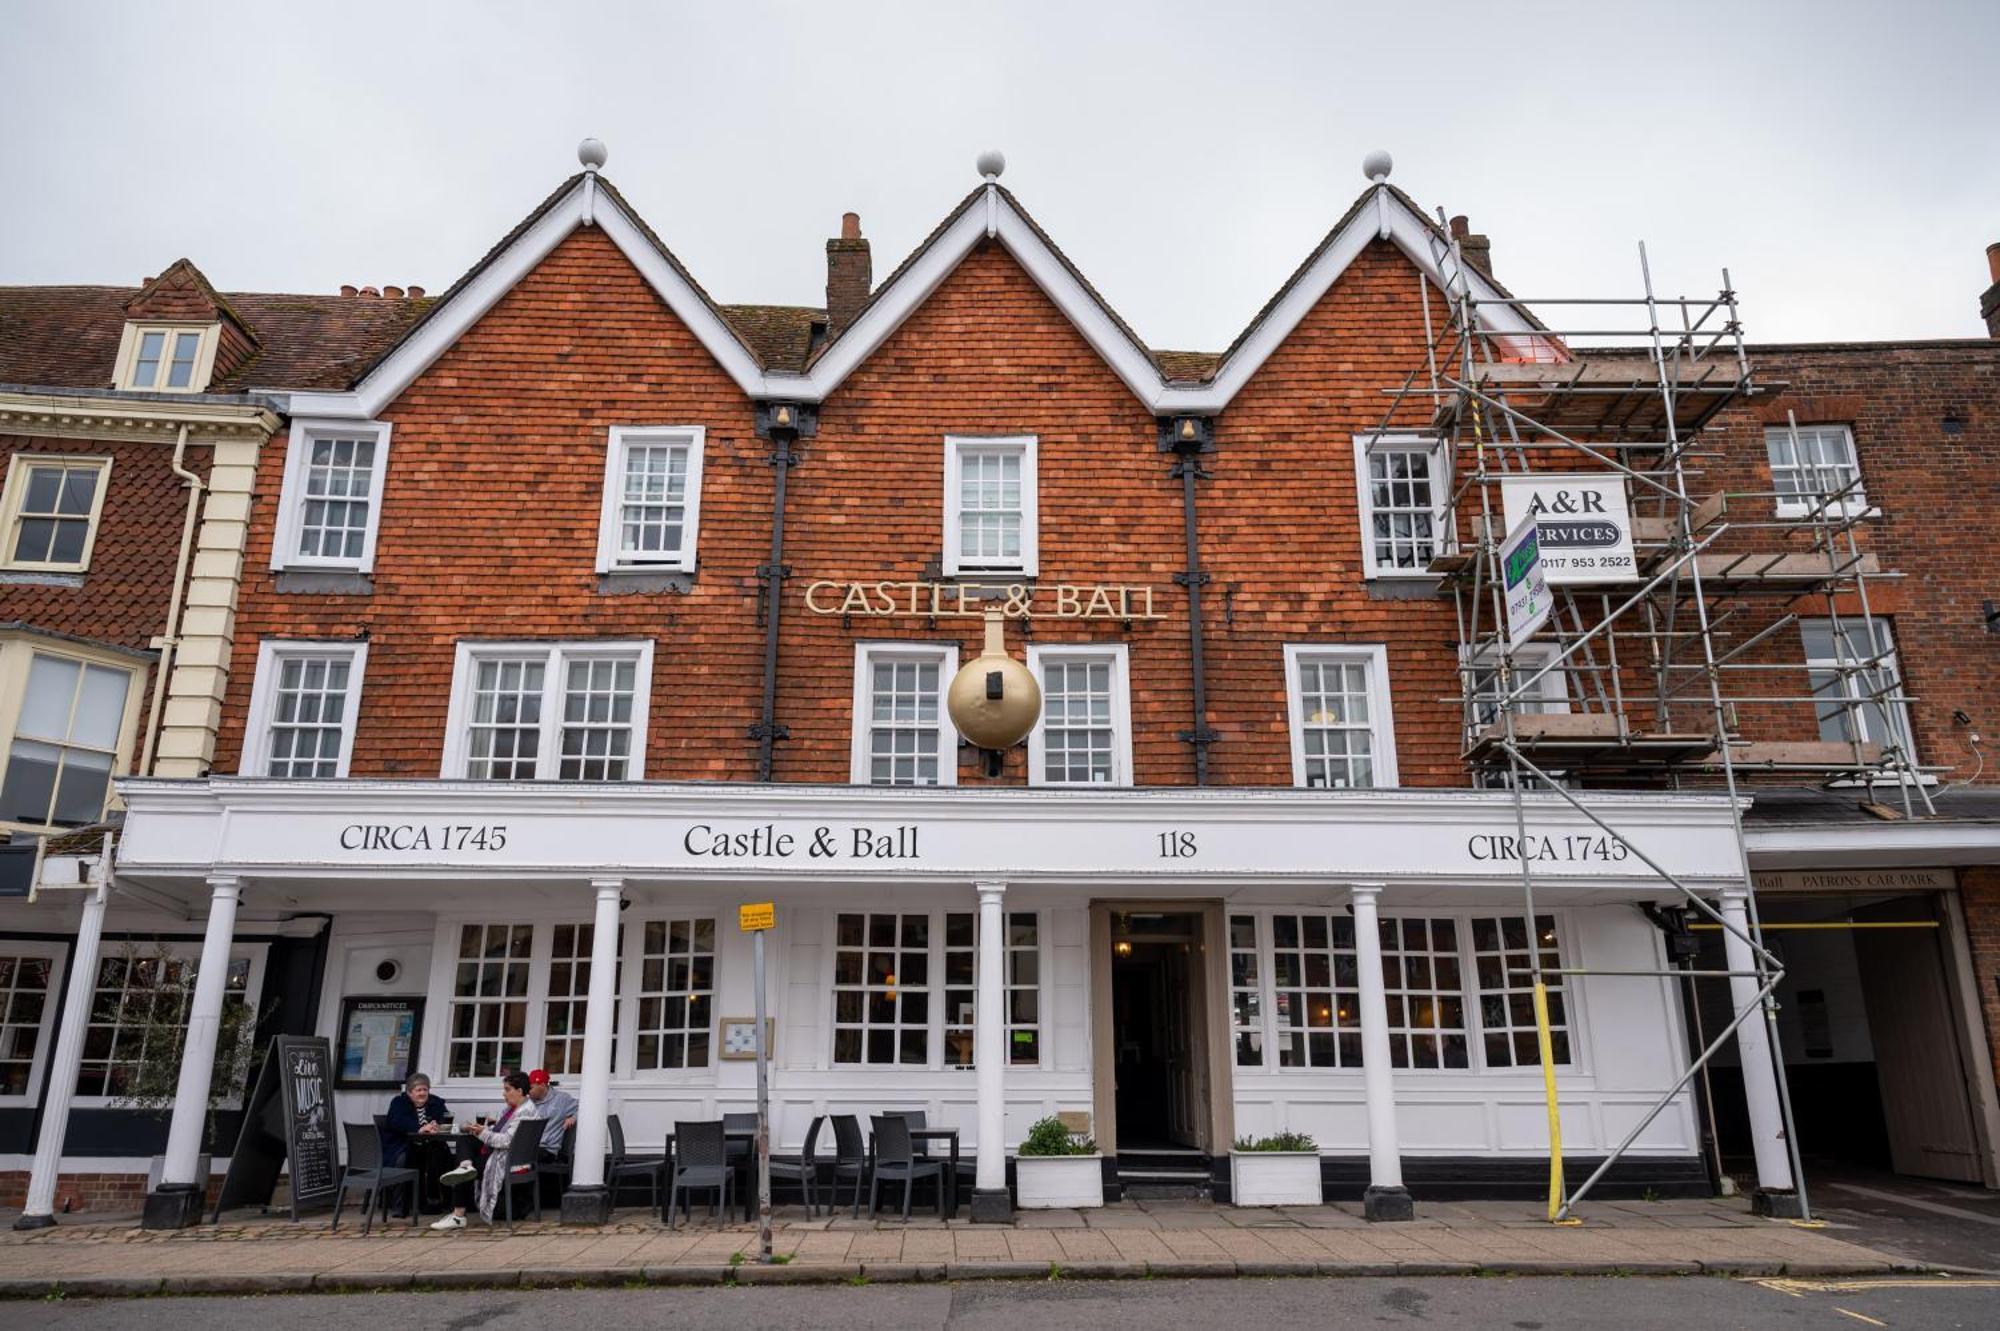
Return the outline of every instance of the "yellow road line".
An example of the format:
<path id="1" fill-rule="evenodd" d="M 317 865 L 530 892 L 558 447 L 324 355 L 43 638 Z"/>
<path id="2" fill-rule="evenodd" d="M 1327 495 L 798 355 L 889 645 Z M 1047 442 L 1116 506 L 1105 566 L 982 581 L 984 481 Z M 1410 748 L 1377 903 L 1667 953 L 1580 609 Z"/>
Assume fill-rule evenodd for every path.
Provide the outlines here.
<path id="1" fill-rule="evenodd" d="M 1835 1306 L 1834 1311 L 1871 1325 L 1880 1327 L 1887 1326 L 1887 1323 L 1882 1321 L 1854 1311 Z"/>

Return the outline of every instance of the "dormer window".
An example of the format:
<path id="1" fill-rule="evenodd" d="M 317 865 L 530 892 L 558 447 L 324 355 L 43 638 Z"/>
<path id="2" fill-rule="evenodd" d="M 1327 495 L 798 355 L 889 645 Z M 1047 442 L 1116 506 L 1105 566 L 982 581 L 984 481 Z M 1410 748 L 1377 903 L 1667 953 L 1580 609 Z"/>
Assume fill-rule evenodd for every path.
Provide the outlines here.
<path id="1" fill-rule="evenodd" d="M 197 392 L 207 387 L 212 374 L 216 350 L 218 325 L 164 325 L 129 323 L 125 326 L 116 385 L 124 390 L 162 392 Z"/>

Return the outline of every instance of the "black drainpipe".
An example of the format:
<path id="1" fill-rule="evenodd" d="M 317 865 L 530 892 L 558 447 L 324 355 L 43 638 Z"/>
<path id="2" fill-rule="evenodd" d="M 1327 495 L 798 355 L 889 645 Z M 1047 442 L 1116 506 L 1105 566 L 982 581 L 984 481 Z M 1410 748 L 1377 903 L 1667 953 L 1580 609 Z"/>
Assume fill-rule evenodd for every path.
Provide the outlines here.
<path id="1" fill-rule="evenodd" d="M 1208 746 L 1220 737 L 1206 722 L 1206 691 L 1201 588 L 1211 580 L 1200 566 L 1196 481 L 1211 474 L 1200 469 L 1200 455 L 1215 452 L 1212 418 L 1192 416 L 1158 417 L 1160 451 L 1172 453 L 1177 458 L 1170 472 L 1182 480 L 1186 569 L 1173 575 L 1175 582 L 1188 588 L 1193 728 L 1178 732 L 1178 738 L 1193 745 L 1196 786 L 1208 785 Z"/>
<path id="2" fill-rule="evenodd" d="M 774 468 L 774 494 L 769 561 L 756 570 L 763 582 L 762 598 L 765 633 L 761 718 L 747 730 L 750 737 L 758 741 L 757 782 L 772 782 L 775 741 L 788 737 L 788 728 L 777 724 L 775 715 L 782 587 L 791 570 L 783 561 L 788 471 L 800 461 L 792 449 L 796 440 L 816 435 L 816 407 L 812 404 L 781 401 L 761 401 L 756 404 L 756 434 L 773 445 L 765 461 Z"/>

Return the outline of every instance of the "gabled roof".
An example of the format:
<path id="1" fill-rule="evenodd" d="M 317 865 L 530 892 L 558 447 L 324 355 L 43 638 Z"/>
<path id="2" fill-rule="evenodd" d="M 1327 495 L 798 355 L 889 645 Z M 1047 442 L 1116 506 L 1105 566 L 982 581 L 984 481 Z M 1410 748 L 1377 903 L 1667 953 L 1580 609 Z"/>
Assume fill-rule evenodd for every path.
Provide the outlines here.
<path id="1" fill-rule="evenodd" d="M 258 340 L 255 331 L 224 297 L 215 290 L 206 277 L 191 260 L 182 256 L 156 276 L 147 280 L 124 307 L 127 318 L 134 320 L 183 320 L 209 322 L 220 318 L 230 320 L 253 348 Z"/>
<path id="2" fill-rule="evenodd" d="M 874 293 L 836 338 L 817 346 L 813 325 L 824 313 L 806 307 L 718 306 L 609 182 L 588 171 L 566 181 L 447 292 L 345 392 L 295 394 L 294 414 L 371 418 L 384 408 L 578 226 L 598 225 L 749 397 L 820 401 L 830 394 L 899 328 L 978 244 L 991 240 L 1005 247 L 1143 404 L 1156 414 L 1213 413 L 1226 406 L 1368 244 L 1380 238 L 1393 244 L 1435 284 L 1445 286 L 1434 252 L 1441 233 L 1404 194 L 1381 182 L 1366 191 L 1223 354 L 1150 351 L 1010 193 L 991 179 L 968 194 Z M 1495 306 L 1493 331 L 1502 336 L 1535 334 L 1534 321 L 1506 306 Z M 1482 301 L 1504 299 L 1507 294 L 1483 273 L 1468 266 L 1464 275 Z"/>

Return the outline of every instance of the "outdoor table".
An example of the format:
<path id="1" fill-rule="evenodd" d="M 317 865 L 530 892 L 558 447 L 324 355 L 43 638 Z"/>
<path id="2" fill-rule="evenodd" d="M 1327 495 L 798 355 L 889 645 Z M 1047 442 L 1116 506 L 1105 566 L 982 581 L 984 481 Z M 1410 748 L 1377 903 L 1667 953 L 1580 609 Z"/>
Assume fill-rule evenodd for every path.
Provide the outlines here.
<path id="1" fill-rule="evenodd" d="M 957 1213 L 957 1179 L 960 1156 L 959 1129 L 943 1127 L 913 1128 L 908 1132 L 913 1144 L 926 1143 L 933 1141 L 946 1141 L 949 1145 L 949 1164 L 943 1180 L 945 1210 L 947 1217 L 955 1217 Z"/>
<path id="2" fill-rule="evenodd" d="M 453 1142 L 457 1134 L 440 1130 L 433 1134 L 410 1134 L 406 1139 L 410 1166 L 417 1169 L 420 1181 L 416 1203 L 421 1214 L 443 1210 L 445 1203 L 443 1191 L 438 1182 L 439 1177 L 451 1168 L 455 1153 Z"/>

